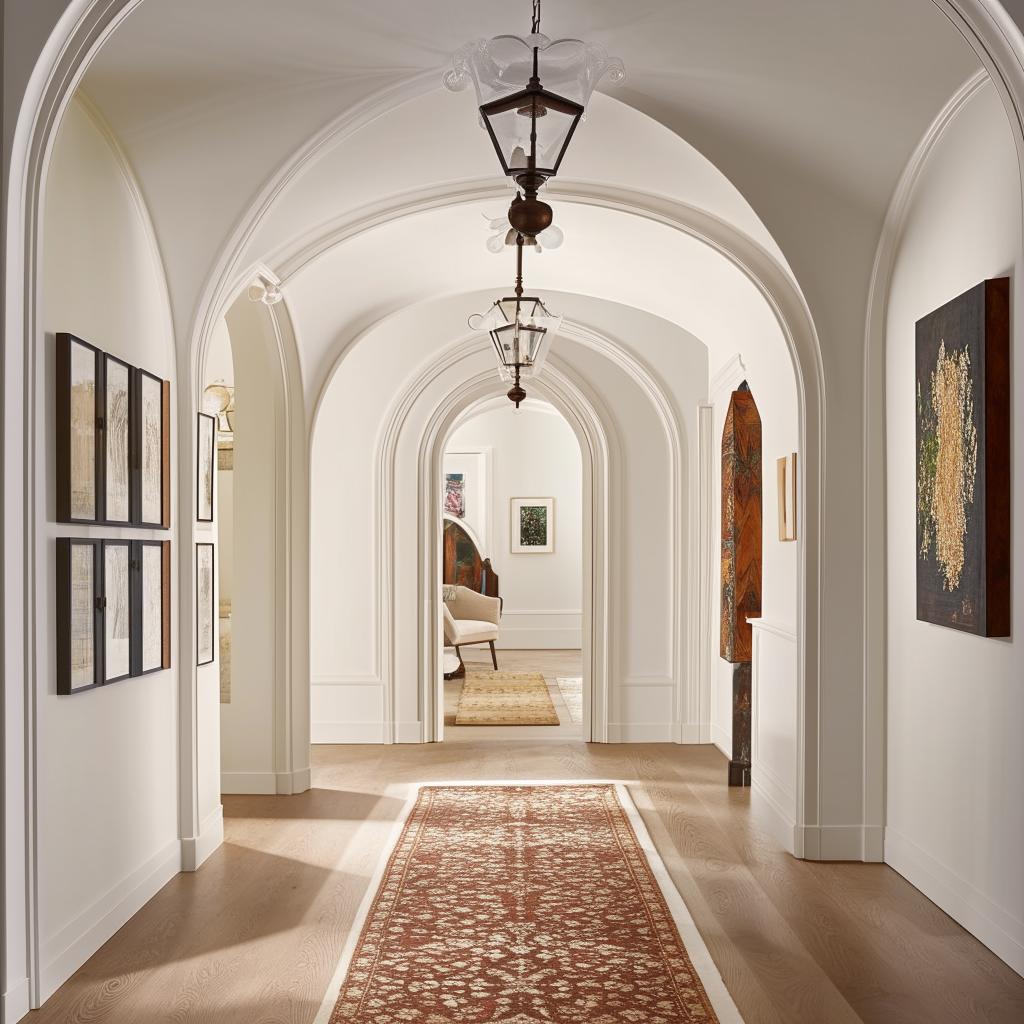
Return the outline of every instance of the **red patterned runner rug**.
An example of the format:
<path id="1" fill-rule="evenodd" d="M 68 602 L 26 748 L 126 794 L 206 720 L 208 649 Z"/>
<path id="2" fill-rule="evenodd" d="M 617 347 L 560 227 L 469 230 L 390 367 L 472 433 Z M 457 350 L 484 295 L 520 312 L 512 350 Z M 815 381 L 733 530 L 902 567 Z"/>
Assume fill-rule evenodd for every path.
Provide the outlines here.
<path id="1" fill-rule="evenodd" d="M 688 1022 L 735 1024 L 741 1021 L 624 788 L 615 784 L 528 784 L 515 785 L 423 785 L 397 840 L 350 956 L 344 960 L 316 1024 L 681 1024 Z"/>

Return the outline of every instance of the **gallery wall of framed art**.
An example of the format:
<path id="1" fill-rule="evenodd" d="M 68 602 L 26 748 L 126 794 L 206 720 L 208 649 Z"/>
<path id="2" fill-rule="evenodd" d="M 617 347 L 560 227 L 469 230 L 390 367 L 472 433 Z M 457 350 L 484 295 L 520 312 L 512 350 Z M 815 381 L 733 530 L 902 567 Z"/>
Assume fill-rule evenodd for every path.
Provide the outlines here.
<path id="1" fill-rule="evenodd" d="M 56 519 L 60 523 L 123 526 L 168 529 L 170 525 L 170 382 L 131 365 L 72 334 L 63 332 L 56 334 Z"/>
<path id="2" fill-rule="evenodd" d="M 171 541 L 57 537 L 57 601 L 56 610 L 57 694 L 66 695 L 171 667 Z"/>
<path id="3" fill-rule="evenodd" d="M 62 524 L 153 530 L 169 530 L 171 499 L 170 433 L 171 415 L 170 382 L 127 362 L 68 332 L 55 335 L 55 519 Z M 56 692 L 64 695 L 171 668 L 171 542 L 154 538 L 61 536 L 56 538 Z"/>

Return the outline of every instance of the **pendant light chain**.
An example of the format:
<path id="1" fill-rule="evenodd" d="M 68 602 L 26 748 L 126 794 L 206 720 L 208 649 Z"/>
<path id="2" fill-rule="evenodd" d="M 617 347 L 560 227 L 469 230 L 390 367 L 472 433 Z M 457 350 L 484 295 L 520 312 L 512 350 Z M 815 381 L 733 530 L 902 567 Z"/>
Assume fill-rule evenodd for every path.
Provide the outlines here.
<path id="1" fill-rule="evenodd" d="M 532 26 L 531 33 L 535 35 L 539 33 L 540 29 L 540 10 L 541 4 L 540 0 L 533 0 L 533 5 Z"/>

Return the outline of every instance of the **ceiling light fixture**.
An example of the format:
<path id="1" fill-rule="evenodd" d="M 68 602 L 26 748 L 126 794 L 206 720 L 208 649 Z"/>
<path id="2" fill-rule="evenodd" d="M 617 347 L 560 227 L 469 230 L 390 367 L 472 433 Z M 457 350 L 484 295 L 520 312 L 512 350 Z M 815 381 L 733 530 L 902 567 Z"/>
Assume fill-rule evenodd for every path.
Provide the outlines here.
<path id="1" fill-rule="evenodd" d="M 455 92 L 464 89 L 471 80 L 475 89 L 481 120 L 488 133 L 505 174 L 513 178 L 522 191 L 508 213 L 512 227 L 529 240 L 551 226 L 553 214 L 550 206 L 537 198 L 539 188 L 557 173 L 573 135 L 598 81 L 607 74 L 611 82 L 622 82 L 625 72 L 621 59 L 609 57 L 604 48 L 575 39 L 552 40 L 540 32 L 540 0 L 534 0 L 531 33 L 525 38 L 504 34 L 488 40 L 479 39 L 461 48 L 454 56 L 452 68 L 444 75 L 444 85 Z M 541 77 L 558 90 L 558 94 L 542 86 Z"/>
<path id="2" fill-rule="evenodd" d="M 524 239 L 520 233 L 516 242 L 517 277 L 514 296 L 498 299 L 486 313 L 471 316 L 468 322 L 471 329 L 489 332 L 499 363 L 499 373 L 503 379 L 514 384 L 506 395 L 517 409 L 526 396 L 521 380 L 538 373 L 546 357 L 551 340 L 561 324 L 561 317 L 551 313 L 539 297 L 523 295 L 523 261 Z"/>

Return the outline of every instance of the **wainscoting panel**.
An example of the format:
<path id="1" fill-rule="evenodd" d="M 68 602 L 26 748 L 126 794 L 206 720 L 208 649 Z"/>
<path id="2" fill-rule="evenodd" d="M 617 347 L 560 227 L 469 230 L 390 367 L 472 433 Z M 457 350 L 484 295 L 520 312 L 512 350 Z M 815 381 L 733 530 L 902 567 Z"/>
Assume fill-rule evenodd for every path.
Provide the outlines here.
<path id="1" fill-rule="evenodd" d="M 500 638 L 496 645 L 500 649 L 539 650 L 578 649 L 582 648 L 582 614 L 580 610 L 548 610 L 544 609 L 524 610 L 505 609 L 502 614 Z"/>
<path id="2" fill-rule="evenodd" d="M 753 632 L 752 673 L 752 766 L 751 773 L 753 800 L 778 841 L 790 852 L 794 852 L 794 828 L 797 817 L 797 755 L 796 744 L 798 647 L 796 634 L 788 628 L 763 618 L 750 618 Z"/>

